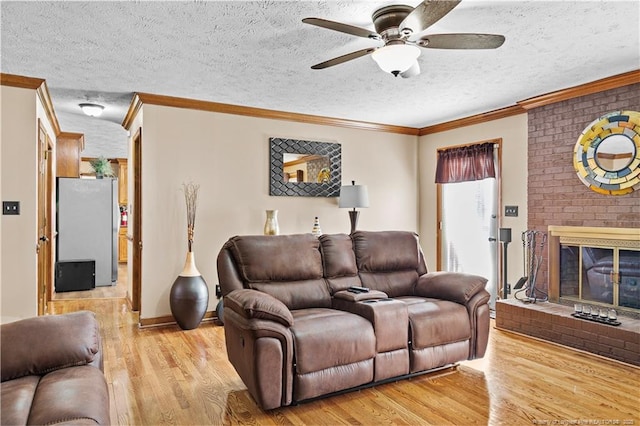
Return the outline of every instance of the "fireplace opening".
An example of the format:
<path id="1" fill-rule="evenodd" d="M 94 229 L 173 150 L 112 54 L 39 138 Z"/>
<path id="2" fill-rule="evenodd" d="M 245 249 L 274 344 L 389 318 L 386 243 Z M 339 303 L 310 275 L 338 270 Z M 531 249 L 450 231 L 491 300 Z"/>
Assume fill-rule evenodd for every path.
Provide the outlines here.
<path id="1" fill-rule="evenodd" d="M 598 308 L 610 308 L 618 310 L 622 314 L 640 318 L 640 230 L 631 230 L 627 233 L 617 232 L 610 234 L 611 230 L 622 230 L 619 228 L 594 228 L 550 227 L 550 231 L 555 241 L 556 249 L 549 248 L 550 301 L 568 305 L 576 303 L 588 304 Z"/>

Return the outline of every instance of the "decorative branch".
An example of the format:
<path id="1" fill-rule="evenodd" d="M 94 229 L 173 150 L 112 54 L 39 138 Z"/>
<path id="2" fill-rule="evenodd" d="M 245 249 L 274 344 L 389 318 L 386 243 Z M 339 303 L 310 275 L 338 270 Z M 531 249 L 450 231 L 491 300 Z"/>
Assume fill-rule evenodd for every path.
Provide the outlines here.
<path id="1" fill-rule="evenodd" d="M 197 201 L 199 188 L 200 186 L 191 182 L 187 184 L 183 184 L 183 190 L 185 197 L 186 206 L 187 210 L 187 227 L 188 247 L 188 251 L 192 253 L 192 247 L 194 239 L 195 221 L 196 215 Z"/>

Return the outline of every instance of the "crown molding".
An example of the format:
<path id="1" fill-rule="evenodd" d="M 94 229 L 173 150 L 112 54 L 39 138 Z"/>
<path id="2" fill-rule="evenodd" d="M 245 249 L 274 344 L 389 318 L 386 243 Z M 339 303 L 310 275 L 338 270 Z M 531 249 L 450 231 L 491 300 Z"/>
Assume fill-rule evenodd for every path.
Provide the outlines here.
<path id="1" fill-rule="evenodd" d="M 420 128 L 407 127 L 313 115 L 287 112 L 198 100 L 145 93 L 135 93 L 122 123 L 123 127 L 128 131 L 143 104 L 147 104 L 230 114 L 331 126 L 419 136 L 431 134 L 482 123 L 525 113 L 530 109 L 637 83 L 640 83 L 640 69 L 632 71 L 520 101 L 515 105 L 459 119 Z M 44 79 L 0 73 L 0 84 L 8 86 L 37 90 L 46 112 L 57 135 L 61 132 L 59 126 L 46 84 Z"/>
<path id="2" fill-rule="evenodd" d="M 563 101 L 578 97 L 596 93 L 637 83 L 640 83 L 640 70 L 636 70 L 609 77 L 588 83 L 520 101 L 515 105 L 500 109 L 426 127 L 419 129 L 419 136 L 441 132 L 467 126 L 495 120 L 525 113 L 530 109 Z"/>
<path id="3" fill-rule="evenodd" d="M 122 125 L 125 130 L 129 131 L 132 124 L 134 120 L 138 114 L 142 106 L 142 102 L 139 97 L 137 93 L 134 93 L 128 110 L 123 120 Z"/>
<path id="4" fill-rule="evenodd" d="M 504 108 L 463 118 L 455 120 L 421 128 L 418 134 L 420 136 L 436 133 L 491 121 L 508 117 L 525 113 L 527 111 L 518 105 L 515 105 Z"/>
<path id="5" fill-rule="evenodd" d="M 571 99 L 633 84 L 640 83 L 640 70 L 635 70 L 629 72 L 605 78 L 595 81 L 565 89 L 538 96 L 517 102 L 521 107 L 527 110 L 559 102 Z"/>
<path id="6" fill-rule="evenodd" d="M 0 73 L 0 85 L 19 88 L 34 90 L 39 98 L 55 133 L 56 138 L 60 133 L 60 128 L 47 85 L 44 79 L 30 77 L 10 74 Z"/>
<path id="7" fill-rule="evenodd" d="M 139 108 L 138 104 L 147 104 L 205 111 L 262 118 L 281 120 L 348 128 L 412 135 L 417 136 L 419 128 L 398 126 L 344 119 L 272 110 L 206 101 L 144 93 L 137 93 L 133 100 L 123 124 L 131 124 L 132 119 Z"/>
<path id="8" fill-rule="evenodd" d="M 0 85 L 22 88 L 37 90 L 45 81 L 44 79 L 35 78 L 31 77 L 16 75 L 3 73 L 0 73 Z"/>
<path id="9" fill-rule="evenodd" d="M 56 138 L 61 132 L 59 124 L 50 95 L 46 81 L 43 80 L 42 84 L 36 90 L 36 92 L 39 97 L 44 108 L 46 114 L 53 128 Z"/>

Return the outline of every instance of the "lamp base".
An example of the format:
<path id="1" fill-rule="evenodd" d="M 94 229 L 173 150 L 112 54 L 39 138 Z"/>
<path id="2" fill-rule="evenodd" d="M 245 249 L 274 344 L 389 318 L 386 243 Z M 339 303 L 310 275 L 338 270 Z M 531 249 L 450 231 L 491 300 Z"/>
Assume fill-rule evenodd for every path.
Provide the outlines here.
<path id="1" fill-rule="evenodd" d="M 359 211 L 358 211 L 354 209 L 354 210 L 348 212 L 350 217 L 351 229 L 350 233 L 352 234 L 356 231 L 359 214 Z"/>

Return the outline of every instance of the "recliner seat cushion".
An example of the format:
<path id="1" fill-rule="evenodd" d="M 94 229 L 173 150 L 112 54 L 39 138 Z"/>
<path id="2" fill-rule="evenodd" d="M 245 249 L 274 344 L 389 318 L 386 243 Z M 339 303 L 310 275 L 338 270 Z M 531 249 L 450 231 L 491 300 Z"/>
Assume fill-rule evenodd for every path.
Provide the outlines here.
<path id="1" fill-rule="evenodd" d="M 107 385 L 102 372 L 97 368 L 90 366 L 80 366 L 53 371 L 42 377 L 36 390 L 28 420 L 28 424 L 53 424 L 66 422 L 76 424 L 109 424 L 110 420 L 109 413 L 109 398 Z"/>
<path id="2" fill-rule="evenodd" d="M 331 309 L 318 308 L 293 311 L 294 325 L 290 328 L 293 336 L 296 367 L 296 374 L 304 374 L 374 358 L 376 341 L 371 323 L 358 315 Z"/>
<path id="3" fill-rule="evenodd" d="M 407 304 L 408 309 L 412 348 L 419 349 L 469 340 L 471 336 L 471 328 L 466 307 L 457 303 L 443 300 L 417 297 L 401 297 L 397 299 Z"/>

